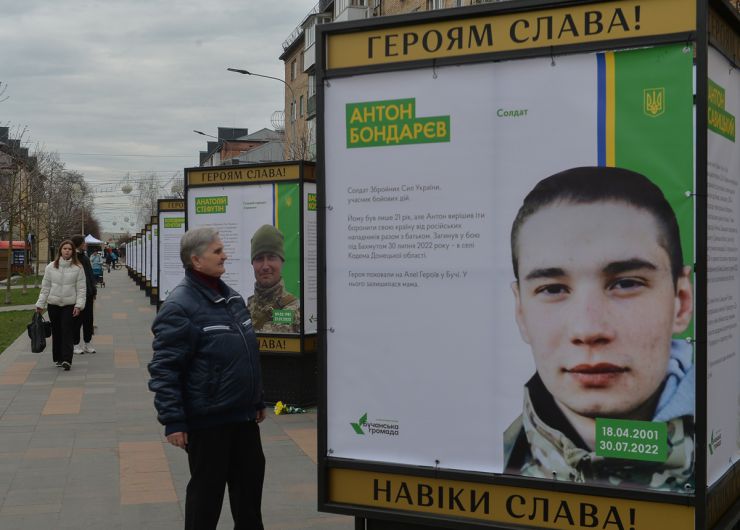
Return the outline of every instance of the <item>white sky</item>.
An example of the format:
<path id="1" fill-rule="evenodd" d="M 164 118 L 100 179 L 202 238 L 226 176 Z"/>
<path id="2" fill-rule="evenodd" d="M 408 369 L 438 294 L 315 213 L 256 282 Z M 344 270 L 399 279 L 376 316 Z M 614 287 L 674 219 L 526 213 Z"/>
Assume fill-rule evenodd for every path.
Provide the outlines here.
<path id="1" fill-rule="evenodd" d="M 97 193 L 95 213 L 105 231 L 121 227 L 124 216 L 133 217 L 128 198 L 111 191 L 127 172 L 134 178 L 156 171 L 162 185 L 185 168 L 198 165 L 198 151 L 206 149 L 207 138 L 193 133 L 193 128 L 216 136 L 216 127 L 246 127 L 252 132 L 270 126 L 272 112 L 283 109 L 284 86 L 277 81 L 226 72 L 227 67 L 241 68 L 284 79 L 284 67 L 279 58 L 283 42 L 314 5 L 317 0 L 177 0 L 0 0 L 0 81 L 7 89 L 0 104 L 0 126 L 10 126 L 13 133 L 28 128 L 23 138 L 31 149 L 38 143 L 46 150 L 59 152 L 68 169 L 81 171 Z"/>

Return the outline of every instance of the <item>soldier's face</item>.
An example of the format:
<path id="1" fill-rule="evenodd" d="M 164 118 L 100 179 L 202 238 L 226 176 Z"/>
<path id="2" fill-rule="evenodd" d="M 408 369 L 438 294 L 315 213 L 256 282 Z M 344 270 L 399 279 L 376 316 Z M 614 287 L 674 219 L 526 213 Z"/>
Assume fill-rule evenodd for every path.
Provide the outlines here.
<path id="1" fill-rule="evenodd" d="M 281 273 L 283 265 L 283 260 L 275 254 L 269 253 L 264 253 L 256 256 L 252 261 L 256 283 L 261 287 L 268 288 L 273 286 L 279 282 L 281 278 Z"/>
<path id="2" fill-rule="evenodd" d="M 523 340 L 531 346 L 537 370 L 545 385 L 560 405 L 579 415 L 634 418 L 645 413 L 641 408 L 659 389 L 666 375 L 672 334 L 684 331 L 691 320 L 692 293 L 687 266 L 674 288 L 668 253 L 659 244 L 659 230 L 651 213 L 622 203 L 602 202 L 593 204 L 558 203 L 544 208 L 526 220 L 519 234 L 519 283 L 513 285 L 516 302 L 516 317 Z"/>

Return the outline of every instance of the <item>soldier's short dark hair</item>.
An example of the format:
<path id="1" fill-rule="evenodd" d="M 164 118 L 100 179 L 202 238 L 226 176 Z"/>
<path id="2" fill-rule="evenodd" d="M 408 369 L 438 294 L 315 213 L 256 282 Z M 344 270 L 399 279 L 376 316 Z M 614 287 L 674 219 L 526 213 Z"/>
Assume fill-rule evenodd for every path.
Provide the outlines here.
<path id="1" fill-rule="evenodd" d="M 511 234 L 511 247 L 513 270 L 517 281 L 519 280 L 518 261 L 518 239 L 521 228 L 528 218 L 541 209 L 556 203 L 567 204 L 588 204 L 600 202 L 620 202 L 651 213 L 657 222 L 659 233 L 658 244 L 665 249 L 670 259 L 672 276 L 675 286 L 683 268 L 683 258 L 678 223 L 674 212 L 660 188 L 642 174 L 622 168 L 608 167 L 577 167 L 554 174 L 538 182 L 525 198 L 512 225 Z"/>

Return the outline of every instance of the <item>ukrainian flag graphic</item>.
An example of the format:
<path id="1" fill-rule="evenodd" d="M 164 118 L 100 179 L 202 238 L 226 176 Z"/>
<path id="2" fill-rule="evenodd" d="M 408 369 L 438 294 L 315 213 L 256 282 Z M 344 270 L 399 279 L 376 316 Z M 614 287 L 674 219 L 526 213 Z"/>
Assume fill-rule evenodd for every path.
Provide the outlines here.
<path id="1" fill-rule="evenodd" d="M 685 263 L 693 263 L 693 201 L 690 195 L 694 190 L 694 160 L 693 49 L 683 45 L 676 45 L 597 54 L 597 159 L 600 166 L 623 167 L 644 174 L 661 187 L 677 215 L 680 226 Z"/>
<path id="2" fill-rule="evenodd" d="M 299 226 L 301 218 L 300 209 L 300 189 L 297 183 L 273 183 L 272 187 L 273 201 L 273 225 L 280 230 L 284 237 L 285 262 L 283 268 L 282 273 L 286 289 L 296 296 L 300 296 L 300 265 L 301 261 L 300 246 L 300 230 Z"/>

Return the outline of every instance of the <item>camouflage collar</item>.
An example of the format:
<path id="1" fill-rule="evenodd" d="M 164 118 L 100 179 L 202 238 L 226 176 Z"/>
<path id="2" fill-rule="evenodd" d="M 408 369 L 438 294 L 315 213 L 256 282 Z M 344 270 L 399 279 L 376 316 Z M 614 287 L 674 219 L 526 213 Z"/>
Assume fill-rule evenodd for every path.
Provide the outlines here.
<path id="1" fill-rule="evenodd" d="M 594 452 L 579 446 L 561 431 L 548 425 L 536 411 L 531 394 L 533 390 L 529 386 L 525 388 L 522 427 L 529 445 L 529 456 L 521 469 L 522 475 L 578 482 L 603 482 L 613 485 L 626 484 L 672 491 L 691 491 L 693 487 L 694 455 L 693 418 L 689 416 L 676 417 L 668 421 L 668 459 L 664 462 L 648 462 L 600 457 Z"/>
<path id="2" fill-rule="evenodd" d="M 279 299 L 282 295 L 284 291 L 284 280 L 281 278 L 278 283 L 270 287 L 264 288 L 255 283 L 254 290 L 254 296 L 261 300 L 275 300 Z"/>

